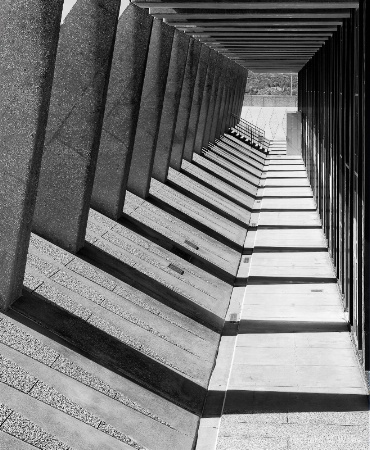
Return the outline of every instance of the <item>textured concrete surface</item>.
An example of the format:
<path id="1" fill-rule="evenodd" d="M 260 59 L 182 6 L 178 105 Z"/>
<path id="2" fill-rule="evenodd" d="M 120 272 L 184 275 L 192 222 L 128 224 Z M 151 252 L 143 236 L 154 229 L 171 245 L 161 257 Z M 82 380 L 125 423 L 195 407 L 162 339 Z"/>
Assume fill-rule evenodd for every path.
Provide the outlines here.
<path id="1" fill-rule="evenodd" d="M 211 50 L 207 45 L 202 45 L 201 50 L 197 75 L 195 82 L 193 98 L 190 113 L 188 126 L 184 148 L 183 156 L 186 161 L 191 161 L 194 150 L 196 134 L 198 129 L 201 110 L 202 106 L 206 80 L 208 69 L 211 63 Z"/>
<path id="2" fill-rule="evenodd" d="M 254 203 L 254 199 L 250 197 L 246 196 L 245 203 L 242 207 L 235 200 L 231 200 L 225 195 L 219 194 L 212 189 L 207 187 L 184 174 L 180 172 L 170 169 L 168 177 L 168 181 L 170 185 L 192 197 L 198 201 L 211 209 L 213 209 L 220 214 L 233 220 L 234 219 L 242 226 L 247 226 L 250 218 L 250 211 Z"/>
<path id="3" fill-rule="evenodd" d="M 171 155 L 170 166 L 176 170 L 180 170 L 183 157 L 184 148 L 186 139 L 189 121 L 193 99 L 195 84 L 198 70 L 202 47 L 201 42 L 193 38 L 191 38 L 189 46 L 183 83 L 182 85 L 181 96 L 178 114 L 175 130 Z"/>
<path id="4" fill-rule="evenodd" d="M 202 147 L 207 147 L 210 141 L 213 118 L 215 110 L 218 93 L 220 86 L 220 80 L 222 73 L 225 62 L 226 64 L 226 59 L 222 54 L 218 54 L 214 70 L 213 81 L 210 97 L 208 111 L 205 124 L 202 145 Z"/>
<path id="5" fill-rule="evenodd" d="M 204 170 L 193 164 L 183 161 L 182 167 L 182 171 L 187 177 L 191 178 L 196 181 L 217 192 L 232 201 L 247 209 L 252 209 L 255 200 L 254 196 L 241 192 L 241 190 L 237 188 L 232 186 L 228 183 L 221 180 L 217 177 Z"/>
<path id="6" fill-rule="evenodd" d="M 159 181 L 166 182 L 170 161 L 172 148 L 180 101 L 190 39 L 186 34 L 176 30 L 174 34 L 170 63 L 168 73 L 167 82 L 158 136 L 153 165 L 152 176 Z"/>
<path id="7" fill-rule="evenodd" d="M 159 19 L 154 19 L 147 61 L 139 114 L 132 157 L 129 172 L 127 187 L 130 191 L 145 199 L 149 193 L 152 171 L 160 124 L 169 66 L 171 57 L 171 51 L 175 28 L 168 25 Z"/>
<path id="8" fill-rule="evenodd" d="M 188 255 L 191 255 L 191 263 L 210 270 L 210 265 L 216 275 L 225 277 L 226 272 L 229 276 L 226 278 L 232 283 L 235 276 L 239 263 L 240 257 L 239 253 L 199 230 L 147 201 L 138 202 L 138 197 L 128 192 L 126 198 L 124 211 L 134 222 L 135 226 L 141 228 L 145 235 L 169 250 L 179 248 Z M 201 264 L 195 262 L 198 257 Z M 215 270 L 220 268 L 220 272 Z"/>
<path id="9" fill-rule="evenodd" d="M 219 236 L 218 240 L 223 238 L 235 245 L 242 246 L 246 235 L 246 229 L 236 224 L 219 214 L 202 205 L 183 194 L 174 190 L 170 187 L 152 180 L 151 190 L 150 192 L 152 200 L 159 201 L 161 205 L 169 206 L 172 212 L 177 212 L 186 222 L 192 219 L 197 227 L 201 226 L 201 230 L 207 233 L 211 230 Z"/>
<path id="10" fill-rule="evenodd" d="M 229 171 L 199 155 L 195 154 L 193 156 L 193 162 L 196 167 L 200 167 L 203 171 L 207 171 L 213 176 L 217 177 L 231 185 L 239 188 L 239 190 L 243 191 L 252 196 L 255 196 L 257 193 L 257 187 L 239 177 L 235 175 Z"/>
<path id="11" fill-rule="evenodd" d="M 219 130 L 220 120 L 223 113 L 225 104 L 224 103 L 225 99 L 224 95 L 225 95 L 226 84 L 229 80 L 228 77 L 228 73 L 230 62 L 228 59 L 225 59 L 223 63 L 222 69 L 219 80 L 219 84 L 216 95 L 215 100 L 212 122 L 210 130 L 209 141 L 214 142 L 216 138 L 219 138 Z"/>
<path id="12" fill-rule="evenodd" d="M 58 48 L 46 136 L 33 223 L 33 230 L 50 241 L 73 252 L 77 251 L 83 246 L 97 158 L 103 117 L 120 2 L 116 0 L 97 1 L 79 0 L 69 13 L 61 29 Z"/>
<path id="13" fill-rule="evenodd" d="M 218 53 L 211 49 L 210 52 L 209 62 L 207 72 L 204 88 L 202 103 L 199 115 L 198 125 L 194 142 L 194 152 L 200 154 L 202 150 L 203 146 L 203 141 L 208 115 L 212 91 L 214 77 L 217 61 Z"/>
<path id="14" fill-rule="evenodd" d="M 106 103 L 104 119 L 91 203 L 95 209 L 114 219 L 119 218 L 122 214 L 123 207 L 139 112 L 153 18 L 146 11 L 131 4 L 123 13 L 119 20 Z M 111 161 L 115 161 L 114 166 Z"/>
<path id="15" fill-rule="evenodd" d="M 1 143 L 0 162 L 2 173 L 0 181 L 1 200 L 0 205 L 0 225 L 1 271 L 0 308 L 5 309 L 20 295 L 33 216 L 50 98 L 63 2 L 59 0 L 51 4 L 38 0 L 31 0 L 27 2 L 2 2 L 0 6 L 0 56 L 2 62 L 0 72 L 1 100 L 0 105 L 0 135 Z"/>

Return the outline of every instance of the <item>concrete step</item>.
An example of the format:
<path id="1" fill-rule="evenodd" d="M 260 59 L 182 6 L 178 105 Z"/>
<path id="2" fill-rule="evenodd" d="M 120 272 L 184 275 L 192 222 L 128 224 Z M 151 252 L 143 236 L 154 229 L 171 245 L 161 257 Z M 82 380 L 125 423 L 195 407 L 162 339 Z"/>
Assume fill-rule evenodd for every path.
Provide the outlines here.
<path id="1" fill-rule="evenodd" d="M 197 320 L 202 320 L 209 326 L 218 328 L 223 319 L 231 293 L 231 286 L 210 274 L 195 267 L 183 259 L 132 231 L 126 227 L 111 220 L 94 210 L 90 210 L 87 240 L 90 244 L 85 247 L 84 252 L 93 261 L 99 261 L 102 266 L 110 267 L 114 274 L 125 281 L 131 278 L 145 289 L 152 290 L 167 298 L 169 306 Z M 206 320 L 207 315 L 210 322 Z"/>
<path id="2" fill-rule="evenodd" d="M 201 168 L 204 172 L 206 171 L 215 176 L 221 179 L 229 185 L 231 185 L 246 193 L 251 196 L 255 196 L 257 193 L 257 187 L 250 183 L 249 183 L 240 177 L 235 175 L 229 171 L 212 162 L 204 157 L 194 153 L 192 162 L 197 166 Z"/>
<path id="3" fill-rule="evenodd" d="M 251 145 L 238 138 L 234 135 L 229 133 L 225 133 L 220 139 L 224 140 L 225 141 L 232 141 L 236 144 L 237 144 L 244 149 L 252 152 L 259 156 L 260 158 L 265 159 L 267 155 L 266 154 L 264 150 L 260 148 L 257 148 L 253 145 Z"/>
<path id="4" fill-rule="evenodd" d="M 184 252 L 183 257 L 199 267 L 232 284 L 238 268 L 240 258 L 240 254 L 234 250 L 213 238 L 147 201 L 138 197 L 127 191 L 126 196 L 124 209 L 125 217 L 129 218 L 133 223 L 137 230 L 140 230 L 147 237 L 163 247 L 168 249 L 181 257 Z"/>
<path id="5" fill-rule="evenodd" d="M 183 194 L 164 184 L 152 179 L 150 193 L 150 200 L 159 203 L 162 209 L 169 208 L 169 212 L 176 214 L 178 218 L 187 222 L 204 232 L 211 235 L 222 242 L 234 248 L 239 249 L 243 245 L 246 233 L 246 229 L 242 227 L 209 209 Z"/>
<path id="6" fill-rule="evenodd" d="M 255 196 L 244 192 L 228 183 L 223 181 L 204 170 L 195 164 L 184 161 L 182 165 L 182 171 L 185 175 L 194 180 L 203 184 L 210 189 L 211 189 L 223 196 L 236 203 L 240 206 L 252 209 L 255 200 Z"/>
<path id="7" fill-rule="evenodd" d="M 275 211 L 273 212 L 263 211 L 259 214 L 259 218 L 258 225 L 268 227 L 321 227 L 321 221 L 317 211 L 300 211 L 298 210 L 293 212 Z"/>
<path id="8" fill-rule="evenodd" d="M 264 186 L 267 187 L 274 187 L 278 188 L 285 187 L 300 187 L 304 186 L 306 187 L 310 187 L 310 185 L 307 179 L 308 178 L 265 178 L 264 181 Z"/>
<path id="9" fill-rule="evenodd" d="M 257 197 L 272 198 L 277 198 L 292 197 L 301 198 L 308 197 L 312 198 L 313 194 L 311 187 L 270 187 L 266 187 L 259 189 L 257 193 Z"/>
<path id="10" fill-rule="evenodd" d="M 209 188 L 189 177 L 185 174 L 170 168 L 168 175 L 168 185 L 192 198 L 198 202 L 231 220 L 233 220 L 241 226 L 245 226 L 249 223 L 250 213 L 254 203 L 254 198 L 241 194 L 238 196 L 245 199 L 245 206 L 241 206 L 242 201 L 238 202 L 231 200 L 227 197 L 219 193 L 215 190 Z M 229 191 L 234 190 L 230 186 Z"/>
<path id="11" fill-rule="evenodd" d="M 107 367 L 111 367 L 162 396 L 191 410 L 199 412 L 204 394 L 204 390 L 211 372 L 219 338 L 217 333 L 167 308 L 162 307 L 148 296 L 144 295 L 75 256 L 72 260 L 55 259 L 59 248 L 47 243 L 36 238 L 36 245 L 31 244 L 25 280 L 26 293 L 13 306 L 14 310 L 29 318 L 55 334 L 60 336 Z"/>
<path id="12" fill-rule="evenodd" d="M 246 180 L 252 183 L 256 186 L 258 186 L 261 180 L 262 172 L 258 170 L 246 163 L 230 154 L 230 153 L 219 148 L 213 145 L 212 149 L 208 150 L 204 152 L 204 156 L 216 162 L 223 161 L 230 163 L 238 169 L 241 170 Z"/>
<path id="13" fill-rule="evenodd" d="M 304 251 L 300 252 L 268 252 L 266 253 L 260 252 L 252 254 L 252 260 L 249 275 L 249 282 L 259 282 L 262 280 L 277 280 L 289 282 L 304 280 L 318 280 L 324 282 L 336 282 L 336 277 L 329 254 L 325 251 L 309 252 Z"/>
<path id="14" fill-rule="evenodd" d="M 190 448 L 197 422 L 197 417 L 135 383 L 84 356 L 53 335 L 25 320 L 19 320 L 19 316 L 11 312 L 13 317 L 0 315 L 0 401 L 16 412 L 21 412 L 23 417 L 18 417 L 13 412 L 5 430 L 4 422 L 1 429 L 32 445 L 43 440 L 54 445 L 46 448 L 103 449 L 151 449 Z M 18 422 L 18 430 L 14 425 Z"/>
<path id="15" fill-rule="evenodd" d="M 316 204 L 312 197 L 294 198 L 267 198 L 263 197 L 262 200 L 257 200 L 254 207 L 255 211 L 258 207 L 260 210 L 275 211 L 290 211 L 295 210 L 300 211 L 316 211 Z M 259 202 L 259 206 L 255 205 Z"/>
<path id="16" fill-rule="evenodd" d="M 218 148 L 223 150 L 229 153 L 233 156 L 245 162 L 258 172 L 263 170 L 264 166 L 264 161 L 253 158 L 253 155 L 248 155 L 245 150 L 233 142 L 217 141 L 214 145 Z"/>
<path id="17" fill-rule="evenodd" d="M 250 184 L 256 189 L 261 183 L 261 179 L 244 170 L 240 166 L 235 164 L 231 161 L 219 155 L 212 151 L 208 150 L 208 151 L 204 152 L 202 156 L 207 160 L 208 160 L 214 164 L 216 164 L 226 171 L 241 178 Z"/>

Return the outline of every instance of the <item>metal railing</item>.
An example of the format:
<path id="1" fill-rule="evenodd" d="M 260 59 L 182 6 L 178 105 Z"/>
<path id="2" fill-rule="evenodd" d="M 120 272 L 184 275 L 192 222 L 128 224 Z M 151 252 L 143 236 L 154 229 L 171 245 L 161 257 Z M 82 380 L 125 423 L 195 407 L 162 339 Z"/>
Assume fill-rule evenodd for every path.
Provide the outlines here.
<path id="1" fill-rule="evenodd" d="M 238 117 L 234 115 L 234 118 L 240 121 L 233 128 L 242 135 L 246 139 L 248 143 L 255 147 L 257 149 L 267 152 L 270 144 L 270 140 L 265 137 L 265 132 L 260 128 L 250 123 L 244 119 Z"/>

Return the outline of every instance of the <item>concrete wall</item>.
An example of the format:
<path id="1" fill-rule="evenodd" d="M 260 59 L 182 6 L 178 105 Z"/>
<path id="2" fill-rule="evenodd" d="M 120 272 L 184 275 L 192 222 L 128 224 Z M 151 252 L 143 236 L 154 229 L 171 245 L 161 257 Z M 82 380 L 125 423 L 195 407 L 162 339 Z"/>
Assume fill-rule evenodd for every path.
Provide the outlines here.
<path id="1" fill-rule="evenodd" d="M 242 118 L 264 130 L 265 130 L 265 134 L 268 139 L 285 140 L 286 138 L 286 129 L 287 125 L 286 118 L 287 113 L 297 111 L 297 107 L 274 107 L 252 106 L 244 106 L 242 110 Z"/>
<path id="2" fill-rule="evenodd" d="M 297 107 L 298 103 L 298 96 L 289 96 L 259 95 L 245 95 L 244 99 L 243 106 L 249 106 L 258 107 L 256 106 L 265 107 Z"/>

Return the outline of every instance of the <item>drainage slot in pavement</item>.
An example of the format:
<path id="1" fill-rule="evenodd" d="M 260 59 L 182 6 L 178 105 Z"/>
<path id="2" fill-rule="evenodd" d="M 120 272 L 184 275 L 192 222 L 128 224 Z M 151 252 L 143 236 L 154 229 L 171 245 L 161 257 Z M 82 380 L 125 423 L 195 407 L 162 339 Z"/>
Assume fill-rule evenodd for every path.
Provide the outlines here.
<path id="1" fill-rule="evenodd" d="M 200 248 L 195 244 L 192 242 L 188 240 L 183 241 L 189 246 L 197 250 Z"/>
<path id="2" fill-rule="evenodd" d="M 168 267 L 174 271 L 180 274 L 181 275 L 185 274 L 184 273 L 184 270 L 181 269 L 175 265 L 171 263 L 170 263 Z"/>

